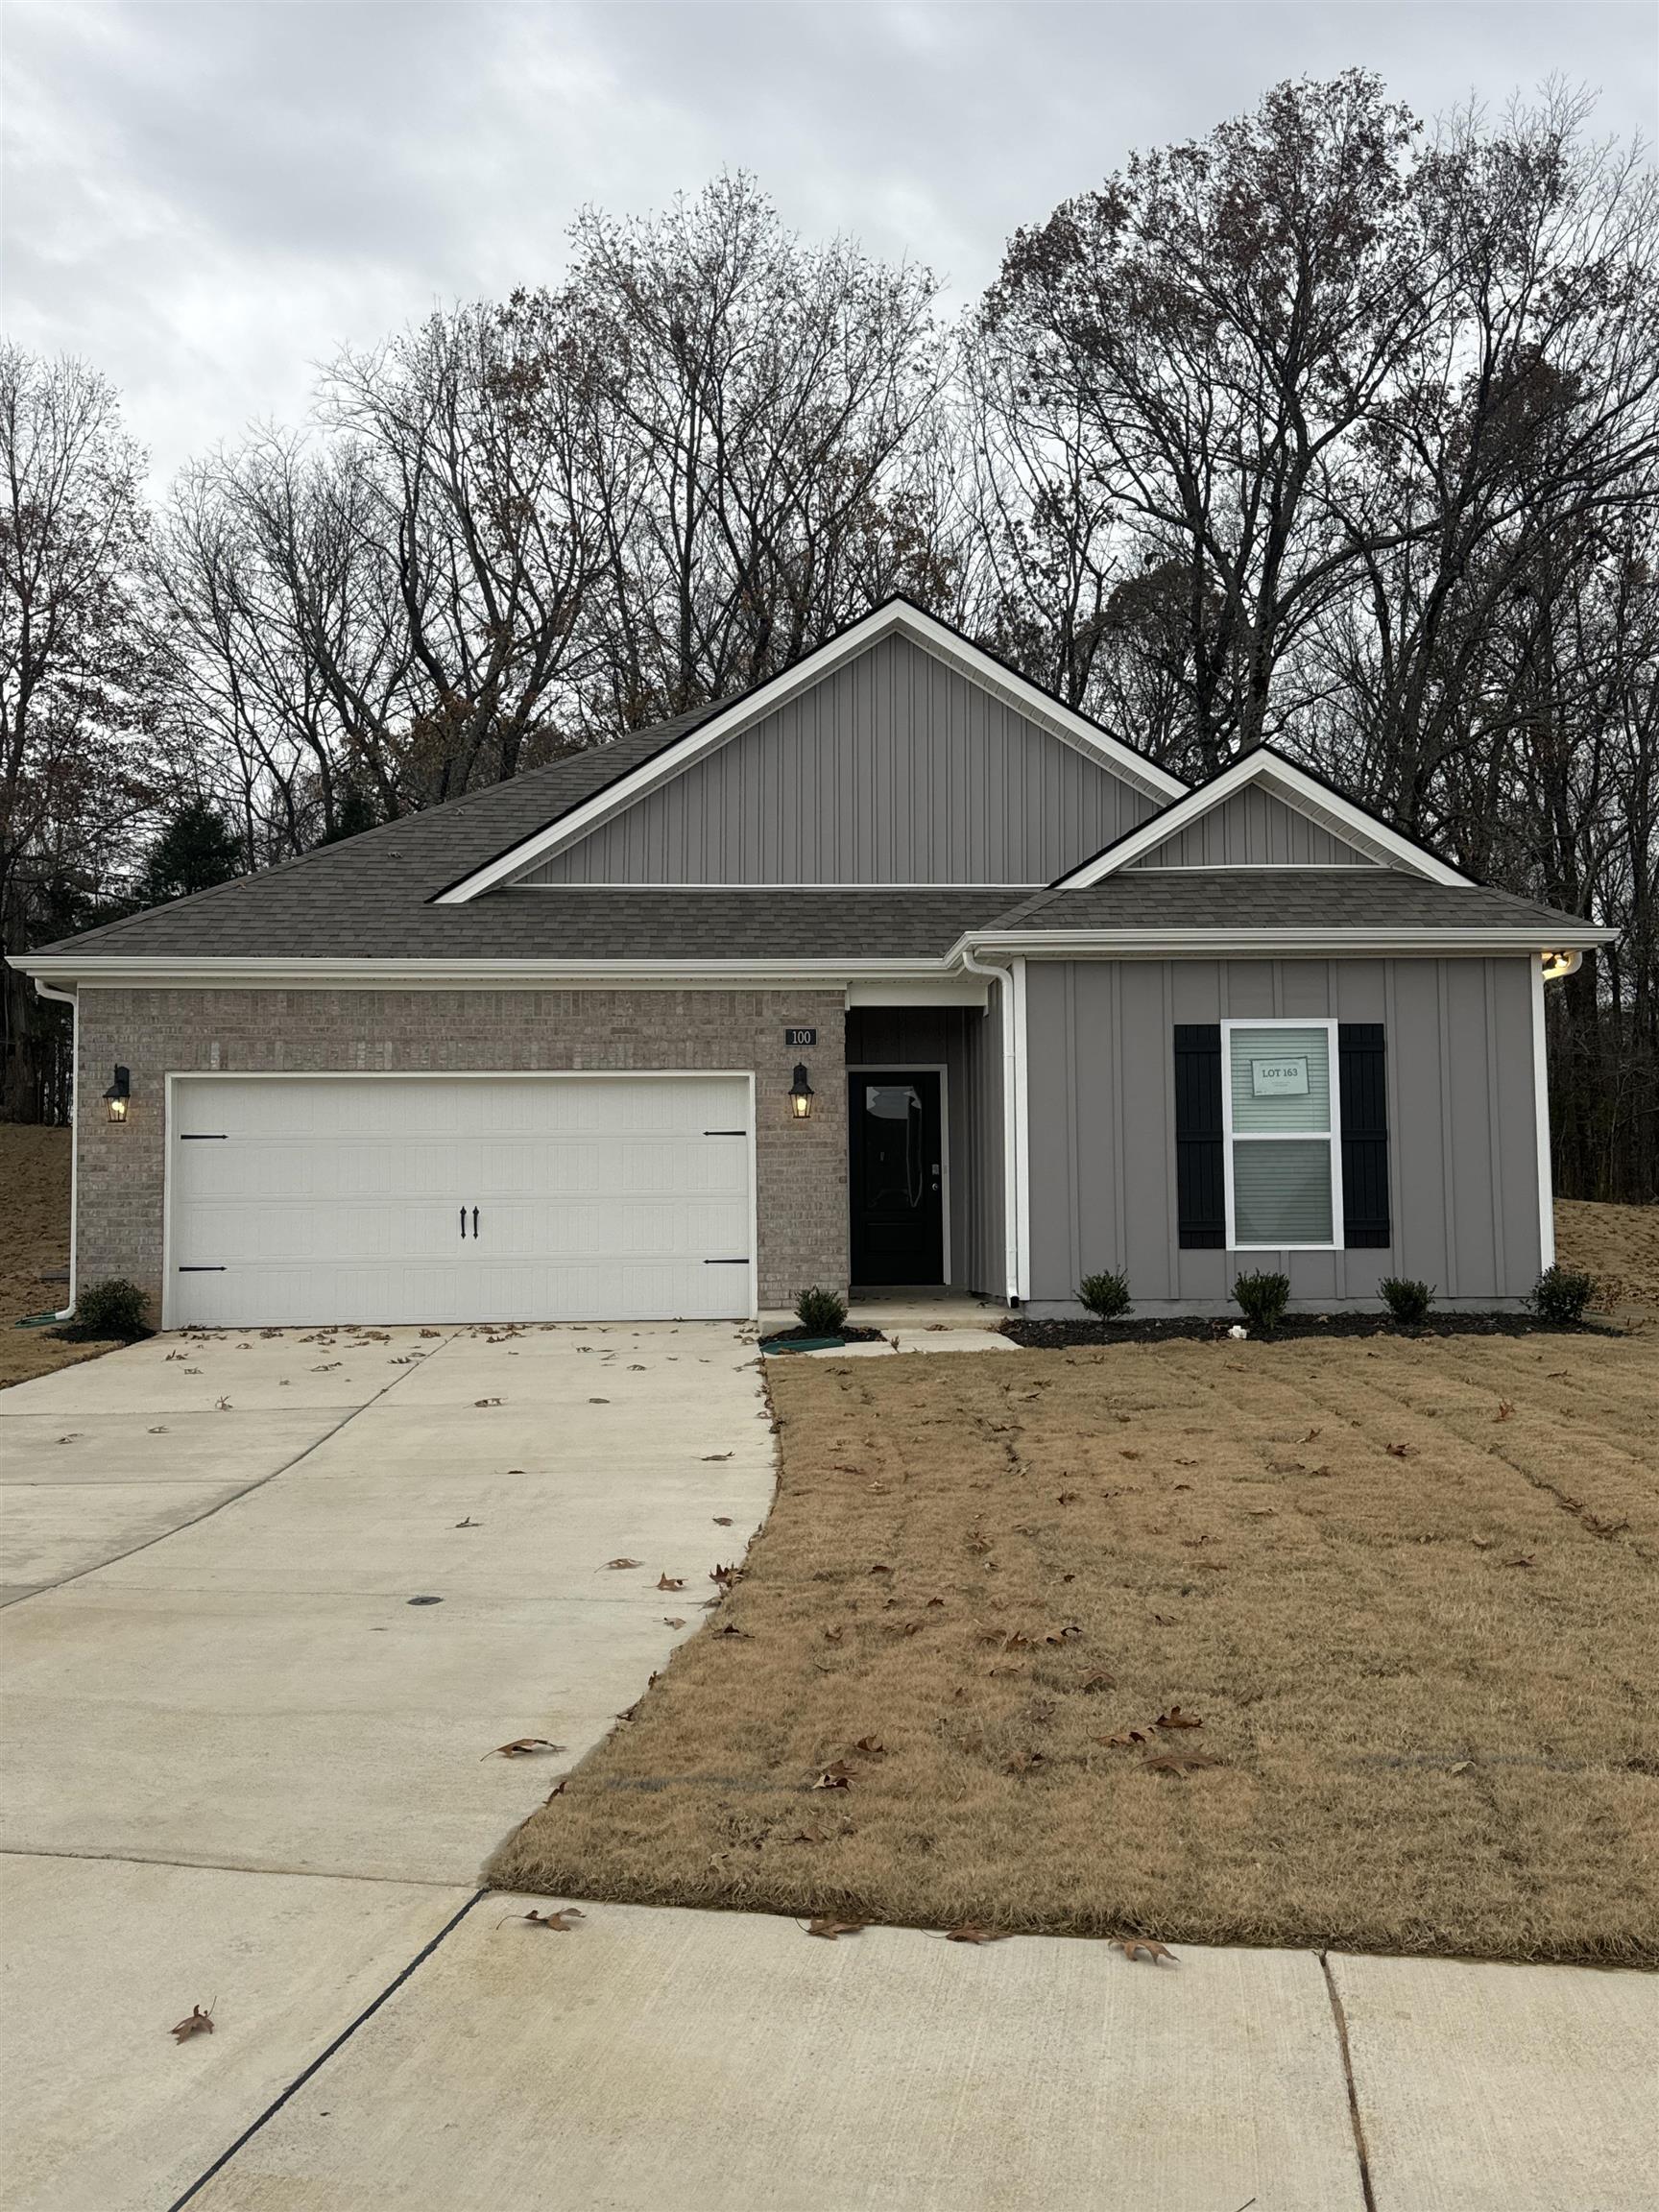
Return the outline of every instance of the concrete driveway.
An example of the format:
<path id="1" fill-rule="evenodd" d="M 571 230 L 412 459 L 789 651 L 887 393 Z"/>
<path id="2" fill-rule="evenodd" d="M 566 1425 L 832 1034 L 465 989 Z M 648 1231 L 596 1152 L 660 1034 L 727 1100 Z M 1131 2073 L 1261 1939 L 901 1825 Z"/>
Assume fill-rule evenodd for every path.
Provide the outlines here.
<path id="1" fill-rule="evenodd" d="M 164 1337 L 0 1393 L 0 1626 L 5 2108 L 3 2204 L 65 2212 L 142 2212 L 169 2205 L 424 1951 L 472 1897 L 482 1858 L 607 1728 L 696 1622 L 711 1566 L 740 1551 L 766 1510 L 774 1479 L 770 1429 L 753 1349 L 730 1327 L 228 1333 L 206 1338 Z M 171 2023 L 217 2000 L 215 2032 L 176 2047 Z M 519 1737 L 548 1737 L 564 1749 L 508 1761 L 491 1748 Z M 683 1594 L 656 1590 L 661 1572 L 685 1578 Z"/>

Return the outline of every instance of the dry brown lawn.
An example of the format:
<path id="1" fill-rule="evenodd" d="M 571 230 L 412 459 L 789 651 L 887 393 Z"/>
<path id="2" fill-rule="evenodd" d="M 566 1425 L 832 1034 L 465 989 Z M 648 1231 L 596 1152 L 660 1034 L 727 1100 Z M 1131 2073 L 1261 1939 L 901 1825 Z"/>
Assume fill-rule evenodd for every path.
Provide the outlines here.
<path id="1" fill-rule="evenodd" d="M 1557 1200 L 1554 1213 L 1559 1261 L 1566 1266 L 1588 1271 L 1598 1280 L 1597 1306 L 1603 1310 L 1659 1310 L 1659 1205 L 1637 1206 Z"/>
<path id="2" fill-rule="evenodd" d="M 500 1850 L 488 1871 L 496 1886 L 600 1898 L 1018 1930 L 1623 1962 L 1659 1960 L 1659 1361 L 1651 1337 L 1537 1336 L 1271 1345 L 1186 1343 L 1081 1352 L 771 1363 L 782 1445 L 781 1489 L 740 1581 L 623 1724 Z M 1198 1748 L 1214 1764 L 1171 1772 L 1157 1761 Z M 1158 1728 L 1177 1708 L 1201 1725 Z"/>
<path id="3" fill-rule="evenodd" d="M 6 1226 L 0 1238 L 0 1388 L 96 1356 L 111 1345 L 64 1343 L 47 1330 L 19 1330 L 14 1324 L 25 1316 L 61 1308 L 67 1294 L 66 1279 L 46 1281 L 48 1274 L 66 1271 L 68 1262 L 70 1187 L 69 1133 L 65 1130 L 0 1122 L 0 1188 Z"/>

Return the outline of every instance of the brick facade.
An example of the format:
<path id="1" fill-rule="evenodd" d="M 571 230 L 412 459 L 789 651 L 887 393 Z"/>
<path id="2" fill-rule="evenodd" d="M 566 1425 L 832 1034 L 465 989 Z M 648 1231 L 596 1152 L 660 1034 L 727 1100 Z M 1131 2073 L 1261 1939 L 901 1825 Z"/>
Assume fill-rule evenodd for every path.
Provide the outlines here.
<path id="1" fill-rule="evenodd" d="M 87 987 L 81 991 L 78 1154 L 79 1206 L 77 1270 L 81 1285 L 124 1275 L 145 1288 L 159 1318 L 164 1205 L 164 1077 L 169 1071 L 402 1072 L 752 1070 L 756 1075 L 759 1303 L 786 1307 L 808 1283 L 846 1288 L 849 1266 L 844 1002 L 841 991 L 450 991 L 110 990 Z M 132 1102 L 126 1124 L 110 1124 L 101 1094 L 117 1061 L 132 1070 Z M 792 1120 L 786 1094 L 798 1059 L 806 1060 L 816 1096 L 809 1122 Z M 785 1026 L 816 1026 L 819 1044 L 805 1054 L 784 1045 Z"/>

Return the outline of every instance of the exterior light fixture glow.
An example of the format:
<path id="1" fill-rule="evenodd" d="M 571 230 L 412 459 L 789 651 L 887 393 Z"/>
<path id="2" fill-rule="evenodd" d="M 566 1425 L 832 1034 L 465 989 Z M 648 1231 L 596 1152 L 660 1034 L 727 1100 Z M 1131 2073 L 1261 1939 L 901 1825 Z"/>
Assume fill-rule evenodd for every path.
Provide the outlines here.
<path id="1" fill-rule="evenodd" d="M 1562 978 L 1576 973 L 1582 964 L 1582 952 L 1575 950 L 1547 950 L 1542 953 L 1542 974 L 1546 981 Z"/>
<path id="2" fill-rule="evenodd" d="M 108 1119 L 115 1124 L 125 1122 L 128 1118 L 131 1094 L 130 1069 L 118 1063 L 114 1068 L 112 1084 L 104 1094 L 108 1109 Z"/>
<path id="3" fill-rule="evenodd" d="M 798 1063 L 794 1068 L 792 1083 L 788 1094 L 792 1117 L 799 1121 L 805 1121 L 811 1117 L 814 1094 L 807 1078 L 807 1071 L 805 1064 Z"/>

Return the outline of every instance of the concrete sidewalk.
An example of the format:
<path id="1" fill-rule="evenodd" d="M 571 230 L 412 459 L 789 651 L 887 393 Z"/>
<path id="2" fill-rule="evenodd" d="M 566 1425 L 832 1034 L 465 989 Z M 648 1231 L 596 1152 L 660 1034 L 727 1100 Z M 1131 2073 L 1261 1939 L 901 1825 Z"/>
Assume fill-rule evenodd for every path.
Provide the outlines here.
<path id="1" fill-rule="evenodd" d="M 1102 2212 L 1646 2212 L 1653 2202 L 1655 1984 L 1646 1976 L 1180 1947 L 1177 1965 L 1133 1962 L 1106 1943 L 1034 1937 L 976 1948 L 915 1931 L 878 1929 L 829 1943 L 782 1918 L 594 1906 L 570 1935 L 546 1934 L 517 1918 L 533 1900 L 482 1899 L 402 1988 L 192 2200 L 204 2212 L 326 2212 L 381 2202 L 411 2212 L 527 2212 L 547 2202 L 622 2212 L 1044 2212 L 1073 2205 Z M 1352 2101 L 1341 2024 L 1354 2053 Z"/>

